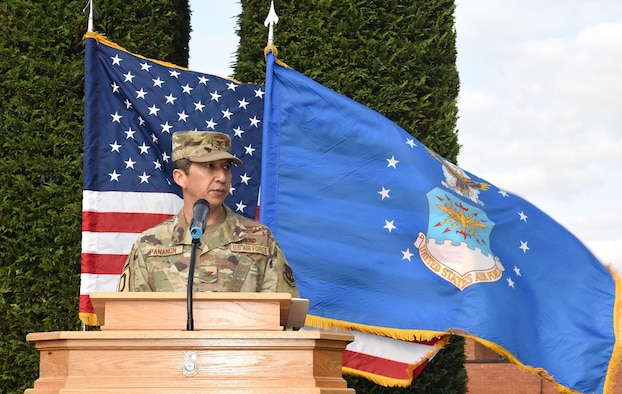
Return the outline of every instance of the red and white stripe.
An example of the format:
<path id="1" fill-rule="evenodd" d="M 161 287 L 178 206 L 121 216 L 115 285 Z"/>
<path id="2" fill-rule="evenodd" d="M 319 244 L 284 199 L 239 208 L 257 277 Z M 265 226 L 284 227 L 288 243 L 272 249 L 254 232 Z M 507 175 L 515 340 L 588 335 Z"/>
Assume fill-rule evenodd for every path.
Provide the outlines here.
<path id="1" fill-rule="evenodd" d="M 427 364 L 441 348 L 434 345 L 443 342 L 441 338 L 430 341 L 406 341 L 354 331 L 349 331 L 356 339 L 348 345 L 342 356 L 343 366 L 348 373 L 363 376 L 378 383 L 388 383 L 398 386 L 409 386 L 412 380 L 418 376 Z"/>
<path id="2" fill-rule="evenodd" d="M 89 297 L 92 292 L 107 291 L 116 291 L 117 283 L 127 256 L 138 235 L 143 231 L 160 223 L 178 212 L 183 203 L 182 199 L 171 193 L 104 192 L 84 190 L 83 195 L 82 234 L 82 259 L 80 297 L 80 315 L 94 313 Z"/>

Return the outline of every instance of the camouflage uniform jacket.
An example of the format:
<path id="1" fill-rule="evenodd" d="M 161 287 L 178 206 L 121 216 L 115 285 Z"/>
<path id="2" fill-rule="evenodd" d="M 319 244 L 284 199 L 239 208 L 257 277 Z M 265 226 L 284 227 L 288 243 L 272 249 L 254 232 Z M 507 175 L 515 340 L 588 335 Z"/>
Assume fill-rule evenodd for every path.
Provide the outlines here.
<path id="1" fill-rule="evenodd" d="M 300 297 L 292 272 L 278 244 L 269 229 L 264 225 L 236 214 L 225 206 L 226 218 L 211 236 L 205 233 L 200 240 L 200 245 L 197 249 L 193 291 L 240 292 L 288 292 L 294 297 Z M 189 265 L 192 246 L 192 239 L 189 233 L 189 226 L 181 210 L 177 215 L 142 233 L 134 244 L 124 266 L 118 286 L 118 291 L 159 291 L 186 292 Z"/>

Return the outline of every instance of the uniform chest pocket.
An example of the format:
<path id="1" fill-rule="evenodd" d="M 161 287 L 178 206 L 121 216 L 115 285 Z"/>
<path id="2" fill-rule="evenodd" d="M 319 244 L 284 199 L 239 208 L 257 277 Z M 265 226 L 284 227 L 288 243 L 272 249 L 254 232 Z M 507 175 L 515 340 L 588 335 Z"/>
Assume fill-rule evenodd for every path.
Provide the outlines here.
<path id="1" fill-rule="evenodd" d="M 199 274 L 201 291 L 208 291 L 231 292 L 247 291 L 245 283 L 249 277 L 249 273 L 254 272 L 256 273 L 252 276 L 256 278 L 258 269 L 255 264 L 255 260 L 244 254 L 231 253 L 229 249 L 224 247 L 211 250 L 207 253 L 200 256 Z"/>

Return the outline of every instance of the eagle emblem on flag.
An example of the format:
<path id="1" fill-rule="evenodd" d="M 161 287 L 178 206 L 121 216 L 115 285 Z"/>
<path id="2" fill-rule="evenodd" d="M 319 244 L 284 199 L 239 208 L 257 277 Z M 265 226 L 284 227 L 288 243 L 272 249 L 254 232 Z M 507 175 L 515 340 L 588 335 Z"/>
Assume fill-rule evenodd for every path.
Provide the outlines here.
<path id="1" fill-rule="evenodd" d="M 429 208 L 427 234 L 419 233 L 415 245 L 419 250 L 420 257 L 426 266 L 437 275 L 462 290 L 471 285 L 483 282 L 494 282 L 501 279 L 504 269 L 499 259 L 492 253 L 489 243 L 489 238 L 494 224 L 488 217 L 485 211 L 478 207 L 468 203 L 441 188 L 436 187 L 427 193 Z"/>

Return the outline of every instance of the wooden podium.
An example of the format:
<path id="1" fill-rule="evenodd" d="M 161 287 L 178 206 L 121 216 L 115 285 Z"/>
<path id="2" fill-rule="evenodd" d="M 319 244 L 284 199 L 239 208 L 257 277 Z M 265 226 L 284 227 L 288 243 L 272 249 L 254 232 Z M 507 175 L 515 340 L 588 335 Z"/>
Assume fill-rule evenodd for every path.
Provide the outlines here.
<path id="1" fill-rule="evenodd" d="M 353 335 L 326 332 L 285 330 L 292 301 L 290 294 L 274 293 L 194 293 L 194 331 L 186 331 L 187 311 L 185 293 L 92 293 L 90 297 L 101 325 L 101 331 L 65 331 L 28 334 L 27 340 L 35 343 L 40 353 L 40 374 L 32 389 L 25 390 L 26 394 L 78 393 L 82 394 L 210 393 L 294 393 L 353 394 L 354 390 L 348 388 L 341 372 L 342 352 Z"/>

